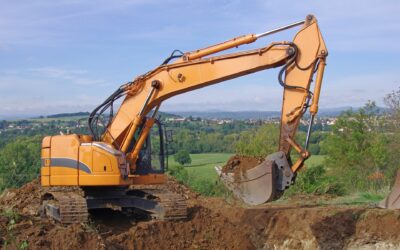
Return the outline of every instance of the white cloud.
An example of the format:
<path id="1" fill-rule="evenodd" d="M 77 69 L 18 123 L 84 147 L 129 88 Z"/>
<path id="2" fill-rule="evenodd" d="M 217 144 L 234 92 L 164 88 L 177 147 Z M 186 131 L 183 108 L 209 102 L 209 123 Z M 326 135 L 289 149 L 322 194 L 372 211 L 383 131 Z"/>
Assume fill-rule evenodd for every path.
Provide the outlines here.
<path id="1" fill-rule="evenodd" d="M 355 106 L 362 106 L 369 100 L 376 101 L 378 105 L 384 106 L 383 98 L 392 91 L 396 89 L 400 86 L 399 82 L 400 76 L 397 75 L 390 72 L 381 72 L 379 73 L 371 73 L 359 74 L 343 77 L 340 76 L 326 79 L 321 94 L 321 101 L 320 99 L 321 106 L 332 107 L 349 106 L 349 104 Z"/>
<path id="2" fill-rule="evenodd" d="M 68 80 L 70 83 L 78 85 L 100 85 L 105 83 L 105 81 L 100 79 L 94 79 L 88 78 L 88 72 L 84 70 L 75 70 L 65 69 L 53 67 L 45 67 L 41 68 L 34 68 L 29 70 L 40 77 L 50 78 L 62 80 Z"/>
<path id="3" fill-rule="evenodd" d="M 71 0 L 53 1 L 4 1 L 0 10 L 0 55 L 2 59 L 0 75 L 0 112 L 48 112 L 66 111 L 92 107 L 115 89 L 112 84 L 107 85 L 104 79 L 123 80 L 132 78 L 132 72 L 143 73 L 152 68 L 155 61 L 171 52 L 164 50 L 178 48 L 192 50 L 250 32 L 260 32 L 302 19 L 309 13 L 314 13 L 318 18 L 330 55 L 321 100 L 321 106 L 328 107 L 362 105 L 369 99 L 381 101 L 384 95 L 400 85 L 395 63 L 400 52 L 400 3 L 396 1 L 359 0 L 351 1 L 283 1 L 279 0 L 231 1 L 174 1 L 117 0 L 111 3 L 105 0 L 97 1 Z M 277 84 L 275 73 L 264 77 L 250 77 L 188 93 L 168 100 L 163 107 L 169 110 L 196 110 L 215 109 L 238 110 L 278 110 L 281 104 L 282 90 Z M 294 30 L 280 35 L 275 35 L 259 42 L 256 46 L 263 46 L 272 41 L 291 39 Z M 387 64 L 383 73 L 376 69 L 378 64 Z M 356 72 L 342 64 L 356 66 Z M 383 55 L 387 56 L 387 61 L 380 61 Z M 87 65 L 94 65 L 88 72 Z M 335 76 L 330 75 L 333 68 Z"/>

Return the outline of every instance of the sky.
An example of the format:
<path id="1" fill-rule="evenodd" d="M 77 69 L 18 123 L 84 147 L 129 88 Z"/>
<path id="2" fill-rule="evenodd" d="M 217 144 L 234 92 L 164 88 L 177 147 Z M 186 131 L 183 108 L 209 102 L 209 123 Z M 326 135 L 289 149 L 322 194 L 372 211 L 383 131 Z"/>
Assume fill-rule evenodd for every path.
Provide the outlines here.
<path id="1" fill-rule="evenodd" d="M 119 86 L 156 67 L 175 49 L 190 51 L 221 42 L 240 35 L 262 32 L 304 19 L 307 14 L 314 14 L 317 18 L 329 52 L 320 102 L 320 108 L 331 108 L 347 106 L 358 107 L 363 105 L 369 100 L 374 100 L 382 107 L 384 95 L 400 87 L 399 59 L 400 47 L 400 0 L 377 1 L 371 0 L 336 1 L 276 0 L 269 1 L 211 0 L 180 1 L 174 0 L 116 0 L 112 1 L 98 0 L 38 0 L 14 1 L 0 0 L 0 117 L 33 116 L 67 112 L 90 111 L 104 100 Z M 163 111 L 197 111 L 220 110 L 238 111 L 249 110 L 280 110 L 283 91 L 277 80 L 278 70 L 274 69 L 239 78 L 171 98 L 161 106 Z M 241 46 L 239 50 L 261 47 L 275 41 L 292 40 L 297 28 L 267 37 L 249 46 Z"/>

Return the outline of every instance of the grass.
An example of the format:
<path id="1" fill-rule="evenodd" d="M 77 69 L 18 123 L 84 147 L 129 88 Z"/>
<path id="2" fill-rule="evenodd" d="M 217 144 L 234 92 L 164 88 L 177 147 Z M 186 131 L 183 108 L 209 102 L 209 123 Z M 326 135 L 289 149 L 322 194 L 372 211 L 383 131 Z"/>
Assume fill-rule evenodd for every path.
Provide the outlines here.
<path id="1" fill-rule="evenodd" d="M 218 180 L 218 176 L 214 168 L 215 166 L 220 165 L 224 165 L 229 158 L 233 154 L 227 153 L 206 153 L 202 154 L 191 154 L 192 164 L 185 166 L 186 171 L 187 170 L 190 177 L 195 180 L 208 180 L 214 182 Z M 179 163 L 175 162 L 172 155 L 168 158 L 169 162 L 169 167 L 173 168 L 179 166 Z"/>
<path id="2" fill-rule="evenodd" d="M 218 176 L 214 168 L 216 165 L 224 165 L 225 163 L 233 154 L 227 153 L 206 153 L 202 154 L 191 154 L 192 163 L 182 168 L 186 173 L 183 182 L 194 190 L 206 196 L 222 196 L 226 195 L 226 191 L 219 182 L 217 184 Z M 375 204 L 382 200 L 387 194 L 378 194 L 366 192 L 358 192 L 356 193 L 350 194 L 331 199 L 327 201 L 323 200 L 322 199 L 321 204 L 329 205 L 352 205 Z M 321 165 L 325 156 L 316 155 L 310 157 L 306 162 L 307 167 L 311 168 L 318 165 Z M 169 167 L 173 170 L 181 166 L 178 163 L 174 161 L 173 156 L 170 156 L 169 161 Z M 294 185 L 291 189 L 295 188 Z"/>
<path id="3" fill-rule="evenodd" d="M 229 153 L 205 153 L 201 154 L 191 154 L 190 156 L 192 160 L 192 162 L 189 166 L 188 164 L 187 167 L 194 167 L 203 166 L 209 164 L 223 163 L 227 161 L 227 159 L 233 154 Z M 176 162 L 175 162 L 173 156 L 169 156 L 169 166 L 176 166 L 180 164 Z"/>
<path id="4" fill-rule="evenodd" d="M 216 181 L 218 177 L 214 169 L 215 166 L 220 165 L 224 165 L 227 161 L 233 154 L 229 153 L 205 153 L 201 154 L 191 154 L 192 164 L 184 166 L 190 174 L 191 173 L 199 178 L 210 178 Z M 311 157 L 306 161 L 306 165 L 310 167 L 322 164 L 325 156 L 320 155 L 316 155 Z M 175 162 L 173 156 L 169 156 L 169 167 L 175 167 L 179 165 L 179 163 Z"/>
<path id="5" fill-rule="evenodd" d="M 202 154 L 191 154 L 192 163 L 183 167 L 179 165 L 179 163 L 175 162 L 172 155 L 169 158 L 169 164 L 170 174 L 174 175 L 177 180 L 187 185 L 192 189 L 204 195 L 209 196 L 223 196 L 227 194 L 227 190 L 225 188 L 221 183 L 217 182 L 218 176 L 214 168 L 217 165 L 223 165 L 228 159 L 233 154 L 227 153 L 206 153 Z"/>
<path id="6" fill-rule="evenodd" d="M 197 178 L 204 179 L 217 180 L 218 176 L 215 171 L 214 167 L 218 165 L 224 165 L 227 161 L 233 154 L 229 153 L 205 153 L 201 154 L 191 154 L 192 163 L 190 165 L 186 165 L 185 168 L 189 173 Z M 306 165 L 310 167 L 321 164 L 323 161 L 325 156 L 320 155 L 311 156 L 306 162 Z M 179 163 L 175 162 L 173 156 L 169 156 L 169 167 L 174 167 L 179 166 Z"/>
<path id="7" fill-rule="evenodd" d="M 206 153 L 202 154 L 191 154 L 192 163 L 184 167 L 185 171 L 187 171 L 187 180 L 180 180 L 195 190 L 203 194 L 208 195 L 215 195 L 217 196 L 221 194 L 219 185 L 222 185 L 216 183 L 219 179 L 214 167 L 218 165 L 224 165 L 227 161 L 233 154 L 229 153 Z M 307 161 L 307 166 L 314 166 L 322 163 L 324 156 L 311 156 Z M 172 155 L 168 158 L 169 162 L 169 168 L 174 169 L 180 166 L 179 163 L 175 162 Z M 204 185 L 209 187 L 210 188 L 204 187 Z M 218 192 L 215 191 L 217 188 Z"/>
<path id="8" fill-rule="evenodd" d="M 321 165 L 323 162 L 325 158 L 325 156 L 323 155 L 312 155 L 305 163 L 306 166 L 311 167 L 318 165 Z"/>
<path id="9" fill-rule="evenodd" d="M 378 203 L 384 199 L 386 195 L 382 194 L 366 192 L 358 192 L 353 194 L 344 196 L 343 197 L 339 197 L 331 202 L 329 203 L 336 204 L 352 205 L 367 204 L 374 204 Z"/>

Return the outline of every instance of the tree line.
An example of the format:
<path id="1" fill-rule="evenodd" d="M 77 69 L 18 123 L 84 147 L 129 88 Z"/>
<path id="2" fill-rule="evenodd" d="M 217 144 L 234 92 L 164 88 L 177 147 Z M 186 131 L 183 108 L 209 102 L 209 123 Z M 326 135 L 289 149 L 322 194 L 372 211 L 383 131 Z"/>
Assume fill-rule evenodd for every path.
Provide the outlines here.
<path id="1" fill-rule="evenodd" d="M 400 149 L 400 89 L 387 95 L 385 102 L 391 111 L 385 115 L 380 114 L 374 102 L 369 102 L 362 109 L 348 111 L 339 116 L 329 131 L 321 130 L 314 132 L 311 138 L 310 150 L 312 154 L 321 154 L 326 156 L 322 168 L 309 170 L 308 174 L 299 175 L 297 181 L 306 185 L 315 185 L 310 190 L 336 190 L 338 186 L 345 187 L 346 191 L 363 190 L 380 190 L 389 185 L 393 180 L 395 173 L 400 167 L 398 156 Z M 222 152 L 249 155 L 265 156 L 277 150 L 279 134 L 279 129 L 277 125 L 260 123 L 250 124 L 243 121 L 236 121 L 226 124 L 215 124 L 195 119 L 192 121 L 167 124 L 168 128 L 174 132 L 173 140 L 168 144 L 170 154 L 174 154 L 181 150 L 191 153 Z M 40 165 L 40 152 L 41 140 L 44 135 L 59 134 L 60 129 L 55 122 L 49 122 L 47 126 L 39 126 L 35 129 L 15 130 L 2 133 L 0 139 L 0 190 L 9 187 L 16 187 L 28 181 L 39 173 Z M 87 133 L 87 129 L 83 127 L 74 127 L 70 133 Z M 296 137 L 299 142 L 304 141 L 306 133 L 300 130 Z M 327 183 L 341 183 L 333 186 L 325 185 Z M 300 176 L 311 176 L 309 180 Z M 325 184 L 320 187 L 320 180 Z"/>

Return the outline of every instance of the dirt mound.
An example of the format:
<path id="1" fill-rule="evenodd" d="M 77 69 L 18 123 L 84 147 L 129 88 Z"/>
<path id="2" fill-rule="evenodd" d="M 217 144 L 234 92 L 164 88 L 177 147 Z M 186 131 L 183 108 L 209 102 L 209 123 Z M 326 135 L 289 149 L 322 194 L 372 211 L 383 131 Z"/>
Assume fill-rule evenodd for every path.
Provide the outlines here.
<path id="1" fill-rule="evenodd" d="M 40 184 L 38 179 L 37 179 L 25 185 L 18 189 L 9 189 L 4 192 L 0 197 L 0 207 L 4 207 L 11 208 L 17 211 L 21 214 L 26 215 L 33 215 L 37 213 L 40 205 Z"/>
<path id="2" fill-rule="evenodd" d="M 194 200 L 200 196 L 200 194 L 199 194 L 185 186 L 185 185 L 179 183 L 172 177 L 168 176 L 167 179 L 165 186 L 167 189 L 175 193 L 182 195 L 186 200 L 190 201 Z"/>
<path id="3" fill-rule="evenodd" d="M 382 210 L 363 206 L 319 206 L 315 203 L 306 205 L 288 201 L 282 204 L 276 203 L 250 208 L 226 203 L 223 199 L 203 197 L 170 179 L 165 186 L 182 194 L 188 199 L 190 215 L 187 220 L 177 221 L 152 221 L 110 210 L 100 210 L 91 213 L 91 221 L 86 224 L 62 225 L 30 213 L 39 205 L 39 183 L 35 181 L 15 190 L 9 190 L 0 197 L 0 248 L 15 249 L 21 248 L 38 249 L 197 249 L 342 249 L 350 248 L 379 249 L 400 249 L 400 235 L 397 231 L 400 227 L 400 210 Z"/>
<path id="4" fill-rule="evenodd" d="M 230 157 L 227 162 L 222 168 L 222 172 L 225 173 L 237 173 L 244 172 L 247 170 L 255 167 L 264 161 L 264 158 L 260 157 L 255 157 L 245 156 L 235 155 L 231 157 Z"/>
<path id="5" fill-rule="evenodd" d="M 188 220 L 175 222 L 164 221 L 140 223 L 134 228 L 122 234 L 112 236 L 107 239 L 107 248 L 112 248 L 123 249 L 125 248 L 132 249 L 209 249 L 210 247 L 214 249 L 253 249 L 255 247 L 249 238 L 249 233 L 243 232 L 241 226 L 233 224 L 225 217 L 221 215 L 203 207 L 191 207 L 191 216 Z"/>

